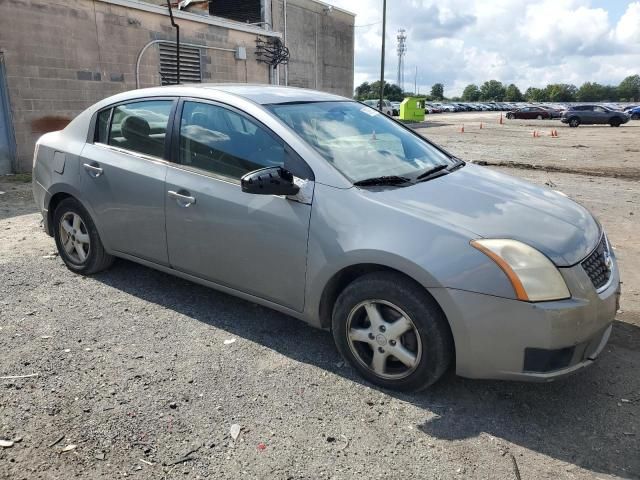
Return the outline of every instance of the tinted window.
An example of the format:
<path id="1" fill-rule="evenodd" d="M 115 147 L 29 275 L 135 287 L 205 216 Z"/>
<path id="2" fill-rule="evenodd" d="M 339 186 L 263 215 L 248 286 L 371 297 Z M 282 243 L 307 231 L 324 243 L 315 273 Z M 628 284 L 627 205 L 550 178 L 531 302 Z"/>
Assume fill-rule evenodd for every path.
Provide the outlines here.
<path id="1" fill-rule="evenodd" d="M 172 100 L 152 100 L 125 104 L 114 107 L 108 141 L 109 145 L 161 158 L 164 156 L 164 147 L 168 122 L 173 102 Z"/>
<path id="2" fill-rule="evenodd" d="M 227 177 L 238 179 L 248 172 L 270 166 L 284 166 L 286 155 L 284 145 L 258 124 L 241 115 L 222 107 L 214 105 L 187 101 L 184 105 L 180 129 L 180 163 L 188 165 Z"/>
<path id="3" fill-rule="evenodd" d="M 97 142 L 106 144 L 108 140 L 109 122 L 111 111 L 111 109 L 101 111 L 98 115 L 97 122 L 97 128 L 95 140 Z"/>

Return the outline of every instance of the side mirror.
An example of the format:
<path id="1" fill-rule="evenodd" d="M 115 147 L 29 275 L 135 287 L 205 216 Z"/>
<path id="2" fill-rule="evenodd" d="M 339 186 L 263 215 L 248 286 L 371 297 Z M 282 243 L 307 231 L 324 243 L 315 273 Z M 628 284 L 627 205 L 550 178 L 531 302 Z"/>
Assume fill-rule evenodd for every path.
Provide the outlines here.
<path id="1" fill-rule="evenodd" d="M 254 194 L 271 195 L 281 195 L 288 196 L 297 194 L 300 188 L 293 183 L 293 174 L 287 170 L 281 167 L 266 167 L 245 174 L 241 179 L 241 187 L 243 192 Z"/>

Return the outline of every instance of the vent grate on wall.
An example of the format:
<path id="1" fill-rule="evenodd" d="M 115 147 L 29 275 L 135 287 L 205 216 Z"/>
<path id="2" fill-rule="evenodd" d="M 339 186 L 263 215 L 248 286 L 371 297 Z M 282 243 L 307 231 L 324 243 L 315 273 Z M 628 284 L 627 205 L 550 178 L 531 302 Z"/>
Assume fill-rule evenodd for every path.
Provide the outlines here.
<path id="1" fill-rule="evenodd" d="M 180 46 L 180 83 L 200 83 L 202 79 L 201 68 L 201 54 L 199 48 Z M 161 84 L 166 85 L 177 84 L 176 45 L 159 43 L 160 66 Z"/>

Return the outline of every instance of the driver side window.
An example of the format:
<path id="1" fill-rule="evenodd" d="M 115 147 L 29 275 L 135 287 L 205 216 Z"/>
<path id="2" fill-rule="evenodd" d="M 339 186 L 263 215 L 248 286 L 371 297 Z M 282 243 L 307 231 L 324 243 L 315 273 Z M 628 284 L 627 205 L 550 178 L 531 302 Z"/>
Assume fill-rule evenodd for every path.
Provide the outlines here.
<path id="1" fill-rule="evenodd" d="M 284 166 L 286 155 L 284 145 L 260 125 L 244 116 L 223 107 L 216 105 L 185 100 L 181 118 L 179 140 L 179 163 L 207 171 L 220 176 L 239 179 L 246 173 L 265 167 Z"/>

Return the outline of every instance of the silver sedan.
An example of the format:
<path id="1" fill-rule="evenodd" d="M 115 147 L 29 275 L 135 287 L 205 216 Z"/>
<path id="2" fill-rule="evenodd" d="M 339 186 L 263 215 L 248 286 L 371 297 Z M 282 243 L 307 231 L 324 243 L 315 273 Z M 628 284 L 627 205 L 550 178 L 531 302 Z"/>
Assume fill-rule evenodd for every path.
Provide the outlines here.
<path id="1" fill-rule="evenodd" d="M 265 305 L 332 332 L 339 352 L 370 382 L 386 388 L 414 390 L 429 386 L 453 366 L 464 377 L 547 381 L 590 365 L 607 343 L 619 298 L 619 276 L 614 253 L 601 226 L 587 210 L 559 193 L 460 160 L 389 117 L 361 103 L 327 93 L 283 87 L 240 85 L 192 85 L 136 90 L 107 98 L 84 111 L 63 130 L 44 135 L 36 145 L 33 182 L 36 203 L 67 267 L 80 274 L 94 274 L 109 267 L 117 256 Z"/>

